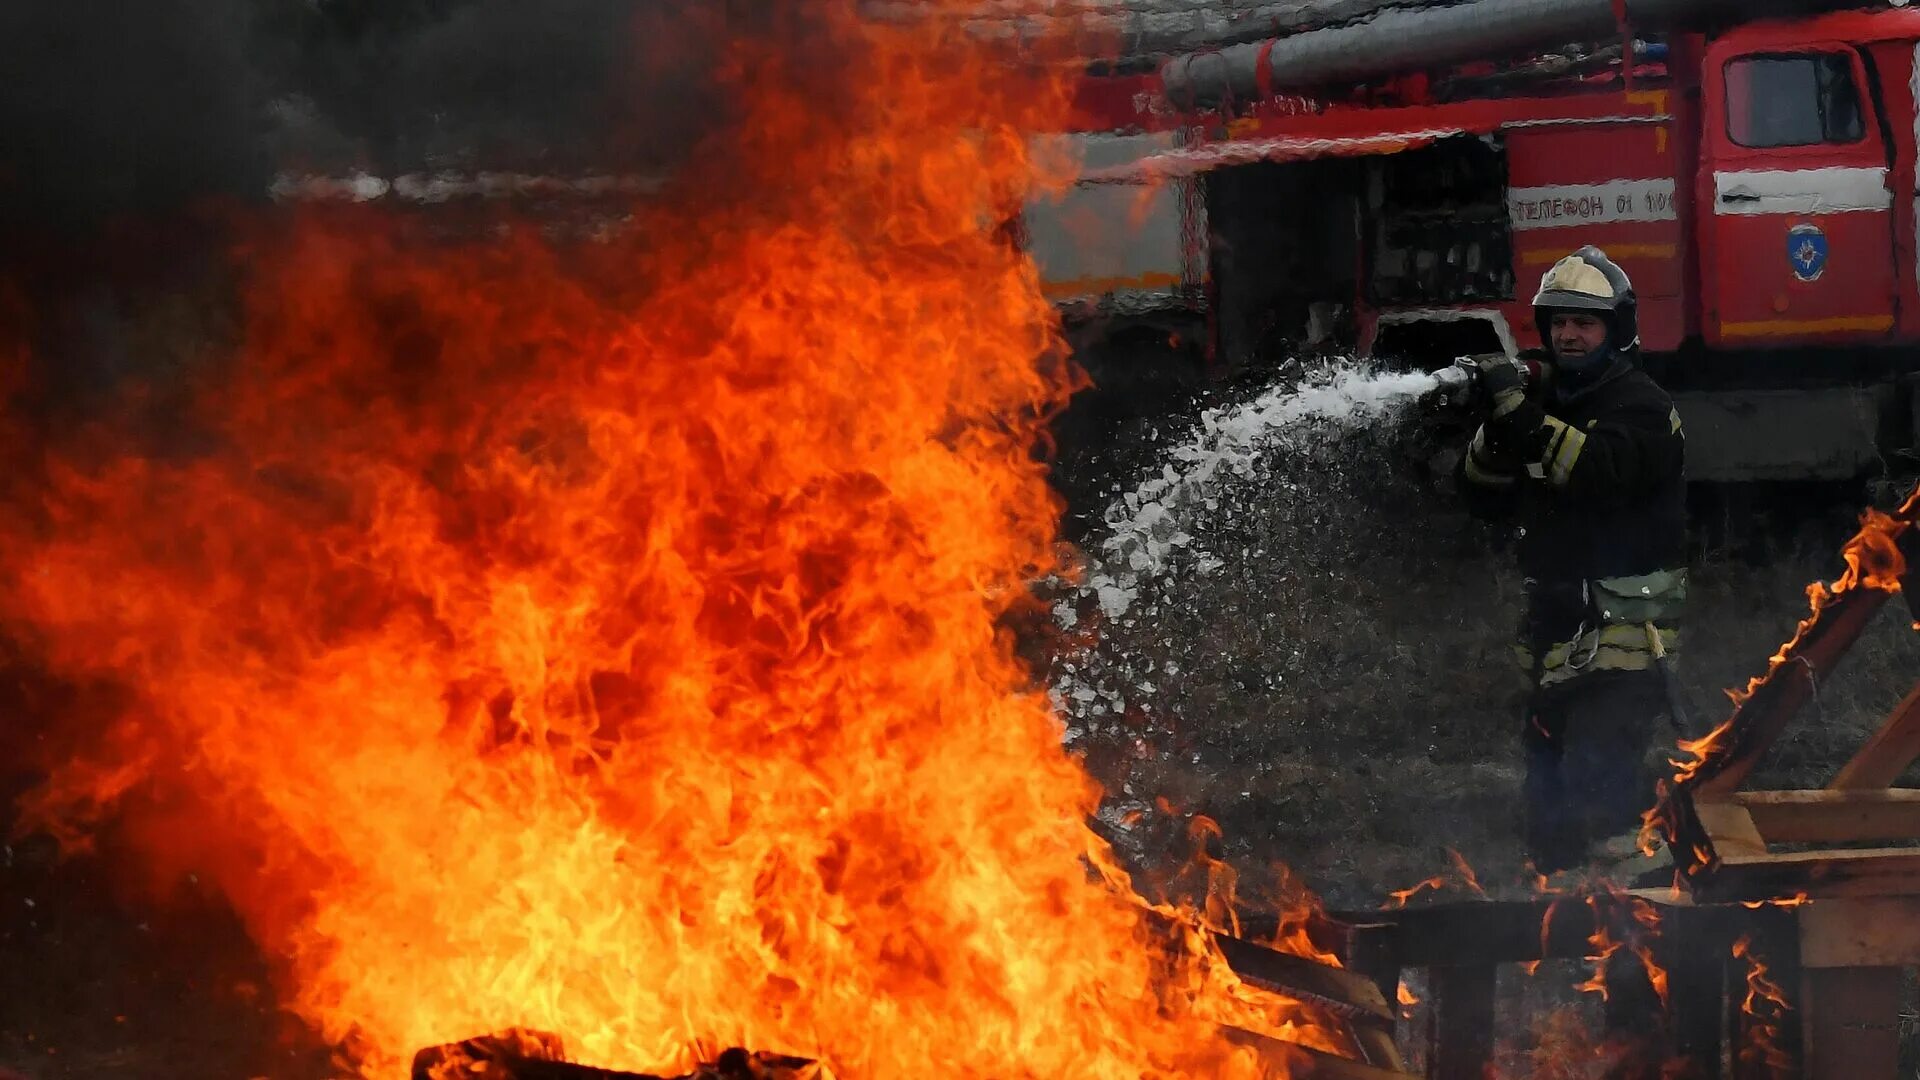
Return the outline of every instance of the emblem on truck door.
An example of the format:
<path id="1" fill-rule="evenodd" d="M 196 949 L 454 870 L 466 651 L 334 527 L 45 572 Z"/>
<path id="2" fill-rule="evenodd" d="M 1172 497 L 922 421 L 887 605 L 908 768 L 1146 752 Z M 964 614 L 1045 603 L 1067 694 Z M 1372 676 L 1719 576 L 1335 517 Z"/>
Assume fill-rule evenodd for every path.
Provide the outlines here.
<path id="1" fill-rule="evenodd" d="M 1795 277 L 1802 282 L 1811 282 L 1820 278 L 1827 264 L 1829 251 L 1827 238 L 1823 230 L 1813 224 L 1802 224 L 1791 227 L 1787 236 L 1787 253 Z"/>

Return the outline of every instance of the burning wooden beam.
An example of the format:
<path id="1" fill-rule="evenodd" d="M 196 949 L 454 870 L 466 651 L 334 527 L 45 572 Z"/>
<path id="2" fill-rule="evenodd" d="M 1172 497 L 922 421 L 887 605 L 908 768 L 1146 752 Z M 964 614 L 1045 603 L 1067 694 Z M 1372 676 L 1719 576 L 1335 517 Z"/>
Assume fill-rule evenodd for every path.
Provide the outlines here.
<path id="1" fill-rule="evenodd" d="M 1337 1058 L 1323 1054 L 1318 1076 L 1404 1075 L 1405 1064 L 1394 1037 L 1399 1012 L 1380 986 L 1370 975 L 1218 932 L 1211 939 L 1235 974 L 1248 985 L 1298 1002 L 1325 1014 L 1330 1026 L 1345 1035 L 1361 1066 L 1376 1070 L 1375 1074 L 1332 1071 Z M 1171 933 L 1180 927 L 1173 919 L 1153 915 Z M 1230 1041 L 1245 1042 L 1239 1029 L 1222 1029 Z"/>
<path id="2" fill-rule="evenodd" d="M 1712 872 L 1694 881 L 1691 890 L 1697 900 L 1713 902 L 1787 896 L 1805 893 L 1823 897 L 1896 896 L 1920 894 L 1920 848 L 1875 848 L 1834 851 L 1812 851 L 1720 856 Z"/>
<path id="3" fill-rule="evenodd" d="M 1861 529 L 1843 550 L 1848 570 L 1834 584 L 1816 583 L 1808 589 L 1811 610 L 1791 639 L 1772 656 L 1766 669 L 1735 696 L 1735 708 L 1726 721 L 1702 739 L 1680 745 L 1696 759 L 1683 766 L 1672 787 L 1649 819 L 1663 832 L 1682 876 L 1692 883 L 1733 853 L 1716 851 L 1716 841 L 1740 847 L 1739 857 L 1752 860 L 1765 855 L 1764 841 L 1756 852 L 1736 813 L 1709 806 L 1728 803 L 1796 713 L 1812 697 L 1820 681 L 1833 670 L 1887 600 L 1915 578 L 1907 568 L 1920 565 L 1920 531 L 1913 527 L 1920 514 L 1920 485 L 1891 514 L 1868 511 Z M 1875 738 L 1900 766 L 1885 778 L 1889 782 L 1920 750 L 1920 696 L 1911 696 Z M 1867 764 L 1866 750 L 1842 773 L 1851 787 L 1882 774 L 1888 764 Z"/>
<path id="4" fill-rule="evenodd" d="M 1920 792 L 1888 788 L 1920 754 L 1920 685 L 1908 695 L 1824 790 L 1743 792 L 1737 790 L 1793 716 L 1894 591 L 1905 593 L 1909 611 L 1920 628 L 1920 529 L 1914 529 L 1920 486 L 1893 515 L 1870 513 L 1845 552 L 1849 570 L 1838 583 L 1809 587 L 1811 613 L 1737 700 L 1733 715 L 1707 738 L 1682 746 L 1696 755 L 1649 820 L 1661 826 L 1693 900 L 1710 904 L 1737 901 L 1757 914 L 1789 910 L 1796 926 L 1792 934 L 1774 934 L 1775 962 L 1763 965 L 1746 952 L 1752 941 L 1743 937 L 1733 952 L 1750 960 L 1749 990 L 1739 1012 L 1729 1012 L 1732 1029 L 1744 1032 L 1735 1062 L 1736 1077 L 1805 1073 L 1820 1076 L 1891 1075 L 1900 1054 L 1895 1025 L 1902 985 L 1898 966 L 1920 952 L 1920 938 L 1908 931 L 1920 913 L 1920 848 L 1849 848 L 1775 852 L 1770 844 L 1842 844 L 1920 839 Z M 1801 1013 L 1799 1024 L 1780 1024 L 1778 1014 L 1789 1008 Z M 1773 1004 L 1756 1010 L 1760 997 Z"/>
<path id="5" fill-rule="evenodd" d="M 1348 1020 L 1366 1020 L 1392 1025 L 1399 1017 L 1374 982 L 1361 974 L 1221 935 L 1215 940 L 1229 964 L 1242 979 L 1257 986 L 1315 1006 Z"/>
<path id="6" fill-rule="evenodd" d="M 1699 755 L 1699 761 L 1680 778 L 1679 785 L 1699 797 L 1714 797 L 1733 791 L 1744 781 L 1824 677 L 1829 674 L 1890 596 L 1899 590 L 1909 562 L 1920 563 L 1920 550 L 1912 526 L 1920 510 L 1919 486 L 1892 514 L 1869 512 L 1859 533 L 1845 546 L 1846 573 L 1832 585 L 1816 584 L 1808 589 L 1812 610 L 1793 636 L 1771 659 L 1766 671 L 1748 684 L 1730 717 L 1709 736 L 1687 747 Z"/>
<path id="7" fill-rule="evenodd" d="M 1782 650 L 1769 670 L 1748 692 L 1722 730 L 1721 739 L 1710 735 L 1707 753 L 1689 786 L 1701 797 L 1730 792 L 1742 784 L 1768 749 L 1775 743 L 1799 708 L 1811 698 L 1820 680 L 1830 673 L 1890 595 L 1878 589 L 1851 588 L 1841 592 L 1810 617 L 1792 643 Z"/>

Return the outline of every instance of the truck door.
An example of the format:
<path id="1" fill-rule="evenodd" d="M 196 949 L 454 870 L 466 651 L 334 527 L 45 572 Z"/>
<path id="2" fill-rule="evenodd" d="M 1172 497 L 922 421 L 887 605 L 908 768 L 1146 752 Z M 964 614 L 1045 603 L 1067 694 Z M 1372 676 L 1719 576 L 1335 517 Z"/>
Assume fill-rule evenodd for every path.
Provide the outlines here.
<path id="1" fill-rule="evenodd" d="M 1890 149 L 1885 143 L 1860 55 L 1845 43 L 1812 43 L 1785 51 L 1711 53 L 1704 82 L 1707 99 L 1699 205 L 1704 245 L 1702 293 L 1708 307 L 1702 329 L 1709 342 L 1734 348 L 1875 341 L 1889 337 L 1894 327 L 1895 284 Z"/>

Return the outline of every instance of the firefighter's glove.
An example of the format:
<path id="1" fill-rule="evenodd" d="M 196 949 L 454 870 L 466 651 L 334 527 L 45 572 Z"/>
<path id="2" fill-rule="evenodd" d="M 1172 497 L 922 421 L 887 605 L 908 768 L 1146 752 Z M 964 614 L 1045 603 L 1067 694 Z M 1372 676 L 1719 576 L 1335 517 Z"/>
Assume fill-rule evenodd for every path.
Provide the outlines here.
<path id="1" fill-rule="evenodd" d="M 1529 368 L 1522 362 L 1502 362 L 1492 363 L 1483 369 L 1479 385 L 1486 418 L 1483 425 L 1486 446 L 1490 452 L 1502 458 L 1529 461 L 1537 457 L 1541 449 L 1539 444 L 1547 417 L 1541 403 L 1530 395 Z"/>
<path id="2" fill-rule="evenodd" d="M 1507 417 L 1526 402 L 1528 384 L 1526 369 L 1516 362 L 1498 361 L 1483 366 L 1480 370 L 1479 387 L 1485 415 L 1490 422 Z"/>

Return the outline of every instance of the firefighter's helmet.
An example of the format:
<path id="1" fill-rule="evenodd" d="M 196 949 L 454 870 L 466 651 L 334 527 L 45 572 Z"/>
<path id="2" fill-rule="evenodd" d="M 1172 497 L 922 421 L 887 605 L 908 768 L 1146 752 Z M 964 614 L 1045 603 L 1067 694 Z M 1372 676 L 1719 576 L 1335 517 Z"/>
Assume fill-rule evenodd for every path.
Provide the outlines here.
<path id="1" fill-rule="evenodd" d="M 1598 247 L 1588 245 L 1554 264 L 1543 276 L 1533 302 L 1536 326 L 1543 344 L 1551 345 L 1551 319 L 1555 312 L 1579 311 L 1599 315 L 1609 325 L 1608 350 L 1611 354 L 1627 354 L 1638 347 L 1637 300 L 1632 283 L 1626 273 Z"/>

